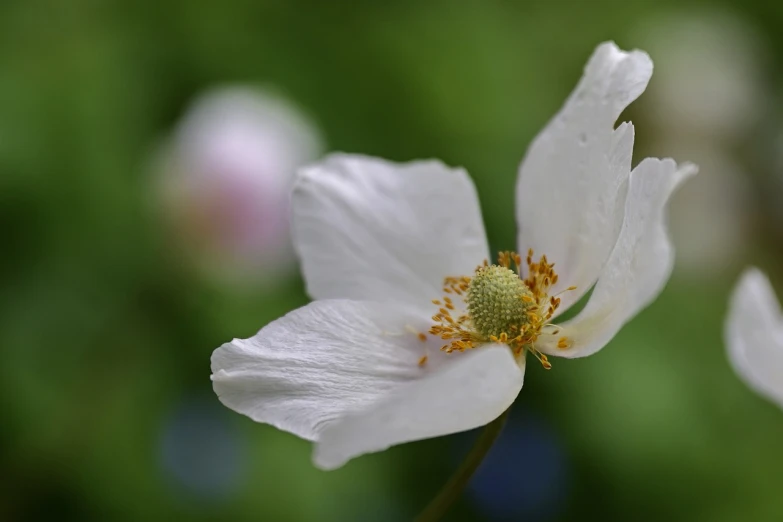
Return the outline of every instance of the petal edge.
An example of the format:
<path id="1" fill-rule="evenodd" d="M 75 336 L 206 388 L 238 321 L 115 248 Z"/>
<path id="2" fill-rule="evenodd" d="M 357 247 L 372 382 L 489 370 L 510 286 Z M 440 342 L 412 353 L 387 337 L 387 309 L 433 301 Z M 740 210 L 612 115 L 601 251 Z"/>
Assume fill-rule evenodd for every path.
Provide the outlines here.
<path id="1" fill-rule="evenodd" d="M 585 308 L 574 318 L 558 326 L 562 331 L 558 336 L 542 336 L 537 347 L 546 354 L 571 358 L 588 356 L 600 350 L 631 319 L 658 295 L 668 280 L 674 262 L 674 253 L 666 228 L 665 206 L 670 195 L 683 181 L 697 172 L 697 167 L 689 162 L 679 166 L 671 159 L 647 158 L 636 167 L 631 176 L 623 226 L 617 241 Z M 559 337 L 567 337 L 570 341 L 568 349 L 557 348 Z"/>
<path id="2" fill-rule="evenodd" d="M 583 76 L 561 109 L 534 140 L 520 166 L 516 191 L 517 202 L 518 248 L 521 253 L 531 248 L 539 255 L 544 254 L 556 264 L 560 278 L 553 291 L 558 292 L 575 285 L 577 290 L 562 294 L 560 312 L 565 311 L 593 286 L 617 239 L 622 223 L 634 138 L 634 127 L 628 123 L 613 127 L 621 112 L 644 91 L 651 76 L 653 67 L 649 56 L 641 51 L 622 52 L 612 41 L 599 45 L 586 65 Z"/>
<path id="3" fill-rule="evenodd" d="M 488 256 L 487 240 L 475 187 L 464 169 L 448 167 L 436 160 L 399 163 L 353 154 L 332 154 L 323 161 L 300 170 L 293 194 L 293 236 L 296 249 L 301 259 L 308 292 L 315 299 L 348 299 L 394 301 L 421 306 L 440 296 L 443 278 L 448 275 L 467 275 Z"/>
<path id="4" fill-rule="evenodd" d="M 349 416 L 332 425 L 324 431 L 315 448 L 313 458 L 315 465 L 323 469 L 335 469 L 358 455 L 381 451 L 398 444 L 465 431 L 487 424 L 503 413 L 515 400 L 522 387 L 525 369 L 518 365 L 508 347 L 504 345 L 486 345 L 461 353 L 456 352 L 448 356 L 458 358 L 448 368 L 434 374 L 431 378 L 412 383 L 384 401 Z"/>

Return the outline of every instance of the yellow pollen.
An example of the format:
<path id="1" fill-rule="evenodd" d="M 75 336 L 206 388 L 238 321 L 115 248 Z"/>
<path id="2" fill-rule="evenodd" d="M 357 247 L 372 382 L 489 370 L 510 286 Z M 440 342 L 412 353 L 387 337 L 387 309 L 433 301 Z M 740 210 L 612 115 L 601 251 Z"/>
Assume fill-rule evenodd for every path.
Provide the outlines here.
<path id="1" fill-rule="evenodd" d="M 552 367 L 546 355 L 535 348 L 535 344 L 545 327 L 550 328 L 555 326 L 549 323 L 560 305 L 560 293 L 549 296 L 549 289 L 559 280 L 553 264 L 544 255 L 534 262 L 533 251 L 529 250 L 525 259 L 514 252 L 500 252 L 497 264 L 491 264 L 486 260 L 475 269 L 473 276 L 449 276 L 444 279 L 443 292 L 460 298 L 446 296 L 431 301 L 438 307 L 438 313 L 431 318 L 435 324 L 430 328 L 429 333 L 449 343 L 441 347 L 442 351 L 449 353 L 468 350 L 489 342 L 507 344 L 518 357 L 529 352 L 548 370 Z M 569 348 L 573 342 L 566 337 L 560 337 L 556 346 L 561 349 Z M 426 340 L 425 334 L 420 334 L 419 339 Z M 570 286 L 566 291 L 576 289 Z M 555 328 L 554 335 L 560 332 Z"/>

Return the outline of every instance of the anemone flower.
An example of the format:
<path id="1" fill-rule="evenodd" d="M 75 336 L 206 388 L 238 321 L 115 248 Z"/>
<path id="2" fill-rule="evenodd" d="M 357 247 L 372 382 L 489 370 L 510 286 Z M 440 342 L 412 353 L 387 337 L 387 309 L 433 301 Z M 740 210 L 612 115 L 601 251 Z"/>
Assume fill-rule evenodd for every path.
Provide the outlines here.
<path id="1" fill-rule="evenodd" d="M 666 232 L 664 207 L 675 186 L 697 170 L 690 163 L 679 167 L 672 159 L 645 159 L 632 170 L 633 125 L 614 125 L 623 110 L 643 92 L 652 74 L 652 60 L 642 51 L 625 52 L 606 42 L 596 49 L 571 97 L 531 145 L 520 168 L 516 191 L 519 253 L 502 251 L 492 264 L 475 188 L 465 171 L 433 160 L 397 163 L 359 155 L 336 154 L 300 171 L 292 195 L 293 236 L 309 294 L 315 301 L 265 326 L 253 337 L 224 343 L 212 356 L 212 382 L 223 404 L 254 419 L 315 442 L 313 462 L 322 469 L 336 469 L 355 457 L 403 443 L 469 430 L 492 422 L 507 410 L 521 390 L 528 355 L 550 369 L 548 356 L 581 357 L 596 353 L 634 316 L 660 293 L 670 274 L 674 254 Z M 557 322 L 558 316 L 593 288 L 589 301 L 573 319 Z"/>

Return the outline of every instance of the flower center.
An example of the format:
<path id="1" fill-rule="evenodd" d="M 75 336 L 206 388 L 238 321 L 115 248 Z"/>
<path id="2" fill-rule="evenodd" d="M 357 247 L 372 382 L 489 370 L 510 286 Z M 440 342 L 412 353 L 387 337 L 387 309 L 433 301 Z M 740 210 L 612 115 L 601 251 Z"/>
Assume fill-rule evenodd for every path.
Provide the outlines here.
<path id="1" fill-rule="evenodd" d="M 548 295 L 549 288 L 559 280 L 553 265 L 543 255 L 538 262 L 533 262 L 533 253 L 531 249 L 526 259 L 527 277 L 521 278 L 522 259 L 519 254 L 512 252 L 500 252 L 497 264 L 490 265 L 487 261 L 477 267 L 472 278 L 465 276 L 445 278 L 443 290 L 446 294 L 455 294 L 464 301 L 465 313 L 458 315 L 457 308 L 449 295 L 432 302 L 440 307 L 438 313 L 431 318 L 436 323 L 428 332 L 448 342 L 440 349 L 446 352 L 463 351 L 490 342 L 508 344 L 516 356 L 531 352 L 547 370 L 552 367 L 545 355 L 535 349 L 534 344 L 546 326 L 554 329 L 550 333 L 556 335 L 559 331 L 556 326 L 549 323 L 560 303 L 559 297 Z M 564 337 L 561 342 L 568 341 Z"/>

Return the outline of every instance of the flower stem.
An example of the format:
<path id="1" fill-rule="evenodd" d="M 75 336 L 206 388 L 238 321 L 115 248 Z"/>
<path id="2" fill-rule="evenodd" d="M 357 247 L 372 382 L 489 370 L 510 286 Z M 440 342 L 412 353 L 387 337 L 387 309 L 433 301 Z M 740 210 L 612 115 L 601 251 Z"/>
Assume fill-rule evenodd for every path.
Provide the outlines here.
<path id="1" fill-rule="evenodd" d="M 485 426 L 483 430 L 479 435 L 470 451 L 460 466 L 437 494 L 415 520 L 415 522 L 434 522 L 440 519 L 448 510 L 453 503 L 459 496 L 503 429 L 509 413 L 510 407 L 496 419 Z"/>

